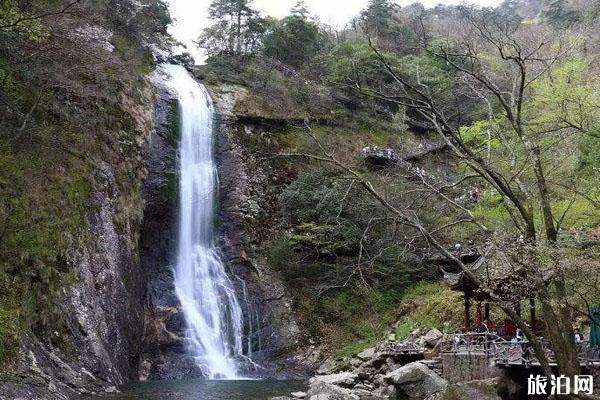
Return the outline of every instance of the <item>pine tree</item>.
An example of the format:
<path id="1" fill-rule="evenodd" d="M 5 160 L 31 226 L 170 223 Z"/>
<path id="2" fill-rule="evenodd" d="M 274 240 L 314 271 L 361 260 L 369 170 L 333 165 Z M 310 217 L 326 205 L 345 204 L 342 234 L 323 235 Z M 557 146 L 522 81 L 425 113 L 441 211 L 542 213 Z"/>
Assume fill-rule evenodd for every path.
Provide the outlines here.
<path id="1" fill-rule="evenodd" d="M 292 8 L 290 14 L 293 15 L 298 16 L 304 19 L 308 19 L 312 16 L 305 1 L 301 0 L 299 0 Z"/>
<path id="2" fill-rule="evenodd" d="M 258 16 L 258 12 L 251 7 L 251 0 L 213 0 L 209 7 L 209 16 L 212 20 L 216 21 L 214 25 L 204 30 L 200 38 L 199 42 L 201 46 L 206 47 L 209 53 L 216 53 L 222 51 L 232 54 L 239 55 L 245 53 L 245 38 L 250 37 L 254 38 L 256 33 L 262 29 L 262 19 Z"/>
<path id="3" fill-rule="evenodd" d="M 570 9 L 567 0 L 552 0 L 543 11 L 543 16 L 546 21 L 556 29 L 561 29 L 566 28 L 578 22 L 582 19 L 581 15 L 577 11 Z"/>
<path id="4" fill-rule="evenodd" d="M 370 0 L 370 1 L 367 7 L 362 13 L 362 17 L 365 31 L 370 35 L 376 38 L 379 38 L 389 32 L 391 25 L 393 13 L 397 6 L 392 0 Z"/>

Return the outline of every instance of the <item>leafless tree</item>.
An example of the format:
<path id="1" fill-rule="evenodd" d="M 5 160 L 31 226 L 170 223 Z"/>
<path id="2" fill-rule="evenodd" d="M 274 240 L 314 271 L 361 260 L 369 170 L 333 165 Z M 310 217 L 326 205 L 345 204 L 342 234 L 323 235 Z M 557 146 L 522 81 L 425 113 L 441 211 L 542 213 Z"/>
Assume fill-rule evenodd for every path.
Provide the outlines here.
<path id="1" fill-rule="evenodd" d="M 452 182 L 436 182 L 421 171 L 396 174 L 397 179 L 406 179 L 408 174 L 419 183 L 411 189 L 411 194 L 421 193 L 409 202 L 391 198 L 386 190 L 344 162 L 307 127 L 307 133 L 315 145 L 315 152 L 281 154 L 288 157 L 302 157 L 333 165 L 364 188 L 397 222 L 421 235 L 433 249 L 448 259 L 492 301 L 496 303 L 526 334 L 545 374 L 552 374 L 550 362 L 533 330 L 517 312 L 509 295 L 499 288 L 494 280 L 483 279 L 449 249 L 444 241 L 444 234 L 459 224 L 475 224 L 486 240 L 481 243 L 489 264 L 508 271 L 520 271 L 527 285 L 514 284 L 515 293 L 535 295 L 540 302 L 546 334 L 552 345 L 560 373 L 576 375 L 580 368 L 572 327 L 573 311 L 586 312 L 572 296 L 582 290 L 573 278 L 593 264 L 587 261 L 576 266 L 568 265 L 576 260 L 569 257 L 575 250 L 560 240 L 559 233 L 564 217 L 572 210 L 557 207 L 557 203 L 567 196 L 560 186 L 568 183 L 576 185 L 580 178 L 575 171 L 565 178 L 558 173 L 559 155 L 572 160 L 573 138 L 586 133 L 591 127 L 584 113 L 568 113 L 550 121 L 537 118 L 540 112 L 530 98 L 536 83 L 550 76 L 552 70 L 577 51 L 578 41 L 572 37 L 552 37 L 542 28 L 522 27 L 501 19 L 488 11 L 464 8 L 459 19 L 461 26 L 450 35 L 434 40 L 425 35 L 423 53 L 442 62 L 453 71 L 453 78 L 472 98 L 480 100 L 488 111 L 488 118 L 496 123 L 490 125 L 483 142 L 474 143 L 467 139 L 460 123 L 437 96 L 436 89 L 419 76 L 419 70 L 412 76 L 401 70 L 376 46 L 371 47 L 388 79 L 386 83 L 378 86 L 364 83 L 360 77 L 360 72 L 354 71 L 348 75 L 347 85 L 358 93 L 414 111 L 434 130 L 445 143 L 454 162 L 466 165 L 469 171 Z M 477 219 L 469 209 L 449 194 L 449 190 L 471 180 L 500 196 L 516 232 L 510 240 L 514 245 L 508 246 L 492 235 L 497 229 Z M 422 199 L 433 199 L 455 210 L 456 219 L 438 226 L 422 219 Z M 573 192 L 568 195 L 585 199 L 590 194 Z M 499 146 L 499 150 L 492 154 L 491 145 Z M 556 257 L 548 259 L 550 253 Z"/>

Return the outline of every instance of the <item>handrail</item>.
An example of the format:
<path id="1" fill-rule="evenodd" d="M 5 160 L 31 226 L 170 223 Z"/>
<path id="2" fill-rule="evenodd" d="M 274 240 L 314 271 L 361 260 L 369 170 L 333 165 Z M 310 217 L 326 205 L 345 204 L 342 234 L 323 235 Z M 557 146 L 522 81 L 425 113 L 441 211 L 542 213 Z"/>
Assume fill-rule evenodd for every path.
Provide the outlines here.
<path id="1" fill-rule="evenodd" d="M 441 353 L 469 354 L 471 353 L 484 354 L 496 364 L 515 364 L 530 365 L 539 362 L 530 343 L 526 340 L 507 340 L 491 333 L 468 333 L 464 334 L 449 334 L 444 336 L 439 347 Z M 587 365 L 591 365 L 595 363 L 600 363 L 600 348 L 592 348 L 587 340 L 575 344 L 578 349 L 578 357 L 581 363 Z M 557 362 L 549 340 L 543 338 L 539 338 L 542 350 L 546 355 L 550 363 Z"/>

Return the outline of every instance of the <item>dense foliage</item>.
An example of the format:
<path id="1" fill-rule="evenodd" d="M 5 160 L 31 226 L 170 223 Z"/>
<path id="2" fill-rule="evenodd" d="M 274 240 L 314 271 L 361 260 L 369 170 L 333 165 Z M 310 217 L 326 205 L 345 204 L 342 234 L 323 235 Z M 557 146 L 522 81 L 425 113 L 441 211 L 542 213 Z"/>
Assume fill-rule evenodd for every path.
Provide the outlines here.
<path id="1" fill-rule="evenodd" d="M 428 10 L 417 4 L 401 8 L 391 1 L 373 0 L 349 26 L 336 32 L 311 20 L 308 11 L 276 21 L 259 40 L 255 51 L 246 55 L 246 71 L 264 62 L 265 54 L 283 64 L 240 84 L 256 85 L 257 80 L 269 81 L 269 92 L 289 94 L 272 98 L 303 105 L 283 108 L 303 110 L 306 123 L 304 139 L 281 140 L 279 152 L 312 161 L 309 166 L 296 164 L 299 174 L 280 195 L 280 207 L 287 218 L 289 234 L 272 242 L 271 261 L 303 296 L 302 288 L 321 288 L 325 298 L 344 298 L 350 308 L 358 289 L 393 291 L 399 296 L 406 287 L 431 275 L 426 261 L 434 254 L 450 260 L 454 272 L 464 273 L 491 294 L 489 300 L 517 321 L 529 336 L 525 322 L 515 312 L 515 297 L 534 294 L 541 303 L 543 318 L 551 325 L 560 324 L 561 332 L 547 331 L 559 353 L 568 354 L 558 361 L 562 372 L 573 373 L 572 363 L 568 358 L 574 316 L 589 314 L 588 304 L 600 298 L 593 290 L 582 295 L 582 275 L 598 267 L 588 256 L 596 253 L 600 208 L 597 119 L 600 102 L 595 49 L 599 41 L 597 2 L 552 1 L 506 1 L 496 8 L 441 5 Z M 518 270 L 527 275 L 526 284 L 515 283 L 511 293 L 502 292 L 492 278 L 480 279 L 449 249 L 467 245 L 489 255 L 489 264 L 501 271 Z M 409 165 L 372 170 L 356 157 L 363 146 L 391 146 L 399 154 L 424 154 L 408 157 Z M 304 36 L 301 45 L 312 44 L 309 26 L 319 27 L 319 46 L 297 47 L 295 40 Z M 423 150 L 441 143 L 445 149 L 443 155 Z M 227 63 L 223 57 L 214 56 L 208 66 Z M 288 90 L 296 85 L 304 88 L 301 94 Z M 555 248 L 553 260 L 547 259 L 548 248 Z M 567 303 L 569 312 L 556 305 Z"/>

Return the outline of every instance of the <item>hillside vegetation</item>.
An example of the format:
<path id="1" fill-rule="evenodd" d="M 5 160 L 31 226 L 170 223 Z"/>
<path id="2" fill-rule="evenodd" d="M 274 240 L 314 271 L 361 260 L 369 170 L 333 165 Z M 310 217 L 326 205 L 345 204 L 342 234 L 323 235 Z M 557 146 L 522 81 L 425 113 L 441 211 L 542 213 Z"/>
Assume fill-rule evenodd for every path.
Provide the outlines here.
<path id="1" fill-rule="evenodd" d="M 106 184 L 110 178 L 97 171 L 106 171 L 108 166 L 115 171 L 113 192 L 117 194 L 115 224 L 122 227 L 141 220 L 140 167 L 141 159 L 140 148 L 148 119 L 148 111 L 143 109 L 151 98 L 145 76 L 152 70 L 152 56 L 145 46 L 165 33 L 170 19 L 163 2 L 151 0 L 135 3 L 124 0 L 80 1 L 24 1 L 8 0 L 0 6 L 0 367 L 9 369 L 16 360 L 22 335 L 32 332 L 42 338 L 50 336 L 61 347 L 61 337 L 47 332 L 63 332 L 63 316 L 54 301 L 77 279 L 76 264 L 84 248 L 91 246 L 87 217 L 93 209 L 92 195 L 97 186 Z"/>
<path id="2" fill-rule="evenodd" d="M 241 85 L 252 94 L 238 107 L 241 114 L 264 126 L 261 135 L 242 139 L 264 161 L 292 171 L 278 199 L 279 230 L 263 249 L 271 264 L 286 279 L 309 336 L 320 338 L 333 349 L 356 349 L 396 328 L 401 335 L 416 327 L 458 330 L 461 310 L 455 294 L 437 285 L 418 282 L 439 280 L 441 268 L 431 260 L 446 259 L 445 272 L 461 273 L 486 292 L 499 313 L 512 317 L 534 342 L 534 335 L 517 312 L 515 298 L 537 297 L 547 326 L 562 326 L 546 331 L 557 351 L 566 355 L 558 364 L 565 371 L 573 371 L 567 347 L 571 340 L 574 316 L 590 314 L 587 306 L 600 298 L 595 288 L 582 282 L 590 271 L 597 271 L 598 231 L 600 220 L 598 107 L 600 103 L 596 57 L 598 17 L 597 3 L 555 2 L 503 2 L 499 7 L 439 6 L 428 10 L 417 4 L 401 8 L 391 1 L 375 0 L 345 29 L 336 31 L 318 21 L 301 1 L 283 20 L 261 17 L 248 1 L 237 7 L 226 0 L 214 0 L 210 8 L 214 23 L 199 39 L 211 57 L 198 73 L 210 86 Z M 460 250 L 467 247 L 486 255 L 486 267 L 495 272 L 480 278 L 460 257 Z M 363 149 L 390 149 L 397 155 L 392 164 L 376 167 L 365 161 Z M 518 273 L 519 279 L 504 283 L 510 273 Z M 568 312 L 558 304 L 569 304 Z"/>

